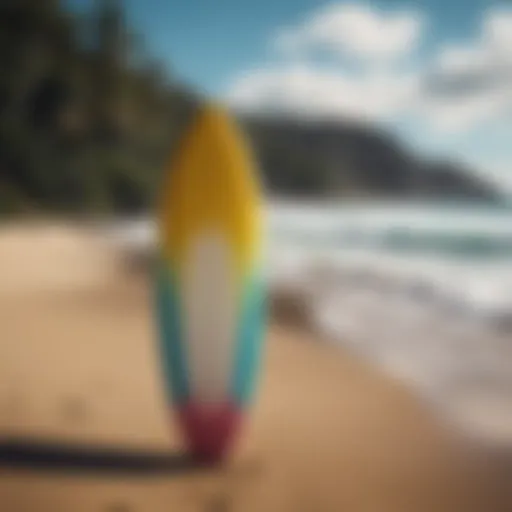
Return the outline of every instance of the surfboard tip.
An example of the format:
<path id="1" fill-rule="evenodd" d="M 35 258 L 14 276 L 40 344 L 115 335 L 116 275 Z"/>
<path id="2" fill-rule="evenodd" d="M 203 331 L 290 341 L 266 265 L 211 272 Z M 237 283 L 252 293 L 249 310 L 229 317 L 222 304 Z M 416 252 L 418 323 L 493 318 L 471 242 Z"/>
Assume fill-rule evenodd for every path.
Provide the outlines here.
<path id="1" fill-rule="evenodd" d="M 209 408 L 196 406 L 191 404 L 179 411 L 180 420 L 188 439 L 188 445 L 192 456 L 203 464 L 214 465 L 219 464 L 226 458 L 239 430 L 241 419 L 240 413 L 233 407 L 228 406 Z"/>

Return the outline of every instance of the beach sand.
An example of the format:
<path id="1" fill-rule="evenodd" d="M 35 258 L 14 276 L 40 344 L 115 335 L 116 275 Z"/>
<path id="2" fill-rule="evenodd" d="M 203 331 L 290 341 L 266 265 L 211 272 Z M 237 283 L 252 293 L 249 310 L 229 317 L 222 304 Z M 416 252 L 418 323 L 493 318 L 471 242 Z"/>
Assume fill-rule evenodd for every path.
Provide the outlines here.
<path id="1" fill-rule="evenodd" d="M 267 339 L 261 384 L 247 427 L 231 459 L 224 469 L 144 475 L 56 474 L 40 469 L 0 467 L 0 511 L 5 512 L 55 512 L 266 511 L 434 512 L 507 511 L 505 479 L 496 464 L 439 423 L 433 413 L 404 387 L 343 350 L 322 342 L 312 333 L 296 327 L 273 324 Z M 95 239 L 66 228 L 39 229 L 36 244 L 33 228 L 11 228 L 0 233 L 0 441 L 9 437 L 57 439 L 77 443 L 98 443 L 178 454 L 181 442 L 165 404 L 160 378 L 151 307 L 151 294 L 144 277 L 123 274 L 115 255 Z"/>

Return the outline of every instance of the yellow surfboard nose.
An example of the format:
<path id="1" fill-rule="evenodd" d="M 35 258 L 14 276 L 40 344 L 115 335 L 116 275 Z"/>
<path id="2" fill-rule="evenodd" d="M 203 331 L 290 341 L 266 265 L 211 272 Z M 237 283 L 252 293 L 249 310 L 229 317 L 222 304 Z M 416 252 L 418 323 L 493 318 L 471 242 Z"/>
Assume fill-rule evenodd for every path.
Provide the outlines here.
<path id="1" fill-rule="evenodd" d="M 248 144 L 233 118 L 223 109 L 216 105 L 208 104 L 197 113 L 188 132 L 184 135 L 181 145 L 168 170 L 168 182 L 163 186 L 160 208 L 160 237 L 165 255 L 178 270 L 183 266 L 193 239 L 203 234 L 220 233 L 232 248 L 233 259 L 237 273 L 245 273 L 259 255 L 260 243 L 260 191 L 255 164 Z"/>

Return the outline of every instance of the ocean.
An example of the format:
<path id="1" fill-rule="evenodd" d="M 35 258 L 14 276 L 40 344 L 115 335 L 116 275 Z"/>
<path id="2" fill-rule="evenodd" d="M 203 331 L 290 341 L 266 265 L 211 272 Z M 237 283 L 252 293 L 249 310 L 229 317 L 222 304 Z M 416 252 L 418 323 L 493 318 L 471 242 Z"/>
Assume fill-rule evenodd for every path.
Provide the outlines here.
<path id="1" fill-rule="evenodd" d="M 495 445 L 512 447 L 512 208 L 479 206 L 470 204 L 366 203 L 321 204 L 274 201 L 267 208 L 266 268 L 270 287 L 285 288 L 300 296 L 310 309 L 316 328 L 334 343 L 363 357 L 406 385 L 452 424 L 477 440 Z M 130 219 L 114 225 L 110 231 L 115 241 L 130 250 L 152 251 L 155 240 L 154 226 L 149 219 Z"/>
<path id="2" fill-rule="evenodd" d="M 302 274 L 304 265 L 328 265 L 360 274 L 378 274 L 383 278 L 409 282 L 414 290 L 430 291 L 471 311 L 478 307 L 485 313 L 512 312 L 512 209 L 462 205 L 375 204 L 356 204 L 336 207 L 279 203 L 269 209 L 268 237 L 269 267 L 274 275 L 289 273 L 295 268 Z"/>

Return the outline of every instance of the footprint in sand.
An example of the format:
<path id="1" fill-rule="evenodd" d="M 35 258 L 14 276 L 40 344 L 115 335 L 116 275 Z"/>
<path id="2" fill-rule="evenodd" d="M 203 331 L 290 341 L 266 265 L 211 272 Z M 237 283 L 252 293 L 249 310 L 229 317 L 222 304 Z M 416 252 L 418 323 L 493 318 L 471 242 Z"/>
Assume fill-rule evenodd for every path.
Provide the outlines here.
<path id="1" fill-rule="evenodd" d="M 205 512 L 230 512 L 233 507 L 232 499 L 227 492 L 225 492 L 211 497 L 207 503 L 204 509 Z"/>
<path id="2" fill-rule="evenodd" d="M 201 509 L 205 512 L 231 512 L 235 510 L 235 506 L 241 495 L 253 485 L 258 484 L 262 473 L 263 467 L 260 461 L 246 461 L 245 463 L 224 469 L 220 469 L 212 474 L 213 478 L 193 488 L 193 495 L 194 501 L 201 503 Z"/>
<path id="3" fill-rule="evenodd" d="M 115 503 L 112 503 L 108 505 L 107 506 L 104 510 L 104 512 L 134 512 L 134 509 L 128 504 L 126 503 L 119 502 Z"/>
<path id="4" fill-rule="evenodd" d="M 14 391 L 10 393 L 2 400 L 0 405 L 3 415 L 11 419 L 18 419 L 22 416 L 26 409 L 26 400 L 24 396 L 20 391 Z"/>
<path id="5" fill-rule="evenodd" d="M 68 397 L 62 401 L 61 408 L 62 414 L 68 422 L 79 423 L 84 423 L 87 419 L 89 412 L 88 407 L 86 402 L 83 398 L 79 397 Z"/>

